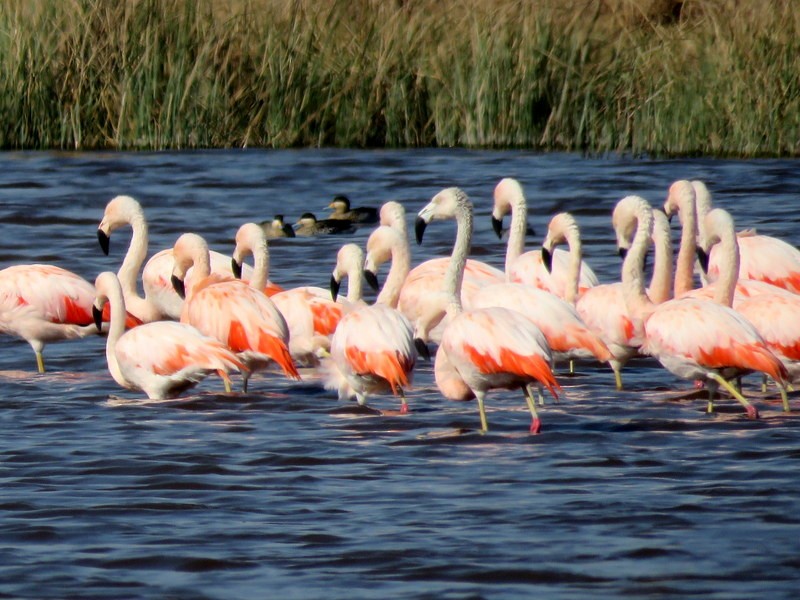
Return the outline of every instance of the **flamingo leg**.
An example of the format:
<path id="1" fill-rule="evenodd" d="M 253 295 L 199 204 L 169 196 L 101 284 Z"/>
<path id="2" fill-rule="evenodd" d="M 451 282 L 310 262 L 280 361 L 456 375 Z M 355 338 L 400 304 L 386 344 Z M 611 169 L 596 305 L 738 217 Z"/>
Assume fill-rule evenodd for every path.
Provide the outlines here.
<path id="1" fill-rule="evenodd" d="M 231 393 L 232 389 L 230 379 L 227 373 L 222 370 L 218 370 L 217 372 L 219 376 L 223 379 L 225 391 L 227 393 Z"/>
<path id="2" fill-rule="evenodd" d="M 42 351 L 36 350 L 35 353 L 37 364 L 38 371 L 40 374 L 45 373 L 45 369 Z"/>
<path id="3" fill-rule="evenodd" d="M 762 393 L 766 393 L 767 392 L 767 388 L 768 382 L 766 374 L 762 374 L 762 383 L 761 387 Z"/>
<path id="4" fill-rule="evenodd" d="M 526 386 L 525 389 L 526 393 L 525 395 L 528 406 L 532 416 L 532 419 L 530 429 L 530 434 L 536 434 L 540 433 L 541 429 L 541 422 L 538 415 L 532 393 L 531 392 L 530 386 Z"/>
<path id="5" fill-rule="evenodd" d="M 243 377 L 243 381 L 242 388 L 244 393 L 247 393 L 248 389 L 248 387 L 249 377 L 245 374 Z"/>
<path id="6" fill-rule="evenodd" d="M 616 390 L 619 391 L 623 390 L 622 378 L 621 377 L 621 372 L 619 368 L 613 368 L 612 366 L 615 378 Z"/>
<path id="7" fill-rule="evenodd" d="M 404 393 L 402 389 L 400 387 L 399 391 L 401 402 L 401 406 L 400 413 L 404 415 L 409 413 L 410 411 L 409 410 L 407 401 Z"/>
<path id="8" fill-rule="evenodd" d="M 574 374 L 574 359 L 570 359 L 569 364 L 569 373 L 570 375 Z"/>
<path id="9" fill-rule="evenodd" d="M 788 400 L 787 392 L 786 387 L 782 385 L 776 381 L 776 385 L 777 385 L 780 392 L 781 397 L 783 405 L 784 412 L 790 412 L 790 408 Z"/>
<path id="10" fill-rule="evenodd" d="M 759 416 L 756 407 L 751 404 L 735 387 L 718 374 L 714 372 L 709 372 L 706 376 L 716 382 L 724 388 L 745 407 L 746 412 L 749 418 L 755 419 Z"/>
<path id="11" fill-rule="evenodd" d="M 481 432 L 488 432 L 488 424 L 485 411 L 484 401 L 485 393 L 483 392 L 475 392 L 476 397 L 478 404 L 481 423 Z"/>

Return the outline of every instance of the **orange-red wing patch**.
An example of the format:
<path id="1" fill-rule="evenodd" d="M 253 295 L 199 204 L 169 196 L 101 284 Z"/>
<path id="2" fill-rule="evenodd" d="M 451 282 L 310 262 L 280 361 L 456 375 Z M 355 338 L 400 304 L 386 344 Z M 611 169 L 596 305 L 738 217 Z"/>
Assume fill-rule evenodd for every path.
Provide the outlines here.
<path id="1" fill-rule="evenodd" d="M 717 346 L 710 348 L 699 348 L 698 353 L 701 364 L 712 368 L 735 367 L 743 369 L 754 370 L 765 373 L 777 381 L 782 382 L 786 380 L 788 374 L 783 364 L 770 352 L 765 348 L 752 344 L 748 345 L 738 344 L 737 345 Z"/>
<path id="2" fill-rule="evenodd" d="M 71 298 L 67 296 L 63 296 L 63 304 L 65 312 L 65 315 L 62 322 L 80 325 L 87 325 L 92 323 L 93 319 L 90 311 L 76 302 Z"/>
<path id="3" fill-rule="evenodd" d="M 282 287 L 269 281 L 268 281 L 264 290 L 264 292 L 268 297 L 285 290 Z"/>
<path id="4" fill-rule="evenodd" d="M 354 371 L 360 374 L 374 374 L 380 376 L 388 382 L 394 394 L 398 396 L 400 388 L 409 386 L 408 374 L 414 366 L 414 360 L 397 351 L 365 352 L 356 346 L 352 345 L 345 349 L 346 356 Z"/>
<path id="5" fill-rule="evenodd" d="M 300 375 L 296 367 L 286 344 L 280 339 L 267 333 L 262 332 L 259 339 L 257 351 L 269 356 L 279 364 L 287 377 L 300 380 Z"/>
<path id="6" fill-rule="evenodd" d="M 484 354 L 468 344 L 464 344 L 463 349 L 466 355 L 481 373 L 487 374 L 498 373 L 508 373 L 524 377 L 529 377 L 539 382 L 547 388 L 555 398 L 559 397 L 555 389 L 561 389 L 553 374 L 550 366 L 544 358 L 536 354 L 530 355 L 521 355 L 507 348 L 501 348 L 498 359 L 488 354 Z"/>
<path id="7" fill-rule="evenodd" d="M 315 333 L 323 335 L 332 335 L 336 329 L 343 313 L 341 305 L 329 302 L 325 302 L 317 303 L 315 302 L 310 304 L 313 317 L 313 325 Z"/>

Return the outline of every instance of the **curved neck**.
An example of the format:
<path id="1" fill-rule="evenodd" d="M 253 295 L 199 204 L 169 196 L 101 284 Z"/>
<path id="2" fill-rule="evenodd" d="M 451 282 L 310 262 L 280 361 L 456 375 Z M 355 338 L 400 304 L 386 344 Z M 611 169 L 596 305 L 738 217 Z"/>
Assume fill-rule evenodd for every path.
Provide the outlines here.
<path id="1" fill-rule="evenodd" d="M 645 292 L 643 270 L 644 272 L 644 262 L 651 236 L 652 217 L 649 213 L 649 207 L 637 213 L 637 226 L 632 245 L 625 258 L 622 269 L 622 278 L 623 294 L 628 312 L 636 318 L 645 319 L 655 306 Z"/>
<path id="2" fill-rule="evenodd" d="M 682 226 L 681 240 L 675 270 L 674 294 L 676 299 L 694 288 L 694 266 L 696 254 L 697 222 L 695 210 L 695 201 L 691 198 L 686 198 L 679 208 L 679 215 Z"/>
<path id="3" fill-rule="evenodd" d="M 565 232 L 570 257 L 567 276 L 564 300 L 573 305 L 577 299 L 580 273 L 582 261 L 582 245 L 579 230 L 576 224 L 572 224 Z"/>
<path id="4" fill-rule="evenodd" d="M 411 257 L 410 256 L 410 245 L 406 235 L 402 234 L 397 236 L 391 247 L 391 264 L 389 272 L 382 288 L 375 302 L 385 304 L 393 308 L 397 308 L 400 294 L 403 284 L 410 270 Z"/>
<path id="5" fill-rule="evenodd" d="M 125 333 L 126 309 L 122 289 L 120 285 L 112 285 L 107 291 L 107 295 L 110 306 L 110 320 L 106 343 L 106 354 L 109 371 L 116 382 L 125 387 L 129 385 L 122 373 L 115 352 L 116 345 L 119 339 Z"/>
<path id="6" fill-rule="evenodd" d="M 146 257 L 149 241 L 148 226 L 143 214 L 139 212 L 130 217 L 129 223 L 132 229 L 132 235 L 128 250 L 117 274 L 124 296 L 128 301 L 132 298 L 145 299 L 138 294 L 137 283 L 139 273 Z"/>
<path id="7" fill-rule="evenodd" d="M 269 274 L 269 252 L 266 237 L 262 235 L 256 240 L 248 250 L 252 253 L 254 262 L 254 269 L 250 280 L 249 285 L 255 289 L 264 290 L 266 287 Z"/>
<path id="8" fill-rule="evenodd" d="M 363 266 L 354 264 L 349 267 L 347 274 L 348 280 L 348 289 L 346 298 L 349 303 L 357 303 L 361 301 L 363 296 L 362 279 L 363 281 Z"/>
<path id="9" fill-rule="evenodd" d="M 525 236 L 527 227 L 527 206 L 524 196 L 520 195 L 514 197 L 510 204 L 511 206 L 511 221 L 509 230 L 505 266 L 506 280 L 510 282 L 511 267 L 524 251 Z"/>
<path id="10" fill-rule="evenodd" d="M 703 245 L 706 239 L 705 222 L 705 217 L 711 209 L 711 199 L 707 189 L 698 190 L 695 186 L 695 206 L 696 222 L 698 233 L 698 238 Z"/>
<path id="11" fill-rule="evenodd" d="M 192 249 L 191 254 L 193 272 L 191 279 L 192 284 L 190 289 L 187 288 L 187 299 L 193 294 L 195 289 L 207 284 L 203 281 L 211 275 L 210 262 L 210 253 L 208 247 L 197 245 Z"/>
<path id="12" fill-rule="evenodd" d="M 715 283 L 714 297 L 714 301 L 732 308 L 734 295 L 739 273 L 740 259 L 738 240 L 735 232 L 732 228 L 730 231 L 725 231 L 720 237 L 720 241 L 717 252 L 721 253 L 721 260 L 719 277 Z"/>
<path id="13" fill-rule="evenodd" d="M 673 272 L 673 252 L 669 229 L 669 224 L 662 212 L 659 219 L 655 220 L 653 237 L 654 249 L 654 259 L 653 272 L 649 288 L 649 297 L 656 305 L 664 302 L 672 296 Z"/>
<path id="14" fill-rule="evenodd" d="M 449 306 L 448 311 L 460 312 L 462 308 L 461 301 L 461 292 L 465 268 L 471 245 L 471 239 L 473 228 L 473 216 L 469 206 L 459 206 L 456 213 L 457 232 L 451 259 L 446 270 L 443 282 L 443 291 L 448 298 Z"/>

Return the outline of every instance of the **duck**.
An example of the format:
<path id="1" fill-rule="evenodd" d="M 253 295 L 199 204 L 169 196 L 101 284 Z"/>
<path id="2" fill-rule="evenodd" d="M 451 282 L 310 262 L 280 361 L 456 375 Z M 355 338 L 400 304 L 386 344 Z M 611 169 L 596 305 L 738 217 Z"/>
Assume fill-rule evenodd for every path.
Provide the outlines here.
<path id="1" fill-rule="evenodd" d="M 263 230 L 266 237 L 269 238 L 274 238 L 287 237 L 292 238 L 296 237 L 295 231 L 290 224 L 284 222 L 284 215 L 277 213 L 271 221 L 267 220 L 263 221 L 259 224 Z"/>
<path id="2" fill-rule="evenodd" d="M 298 236 L 308 236 L 334 234 L 350 233 L 354 231 L 355 227 L 351 221 L 336 219 L 316 219 L 315 215 L 309 212 L 303 213 L 295 225 L 295 234 Z"/>
<path id="3" fill-rule="evenodd" d="M 329 215 L 328 219 L 349 221 L 354 223 L 373 224 L 378 222 L 379 218 L 378 210 L 373 207 L 359 207 L 351 208 L 350 202 L 349 198 L 343 195 L 337 195 L 327 206 L 334 211 Z"/>

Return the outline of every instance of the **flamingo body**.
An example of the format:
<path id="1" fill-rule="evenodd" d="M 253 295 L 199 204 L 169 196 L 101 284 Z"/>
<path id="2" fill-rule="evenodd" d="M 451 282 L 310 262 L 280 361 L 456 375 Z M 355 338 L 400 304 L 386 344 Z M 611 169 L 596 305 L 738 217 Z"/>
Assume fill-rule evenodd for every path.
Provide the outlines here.
<path id="1" fill-rule="evenodd" d="M 738 275 L 740 279 L 760 281 L 789 291 L 796 294 L 800 294 L 800 251 L 781 239 L 763 235 L 742 235 L 737 238 L 739 247 L 740 259 Z M 719 278 L 723 259 L 719 247 L 715 245 L 709 256 L 709 267 L 707 273 L 709 281 L 714 281 Z"/>

